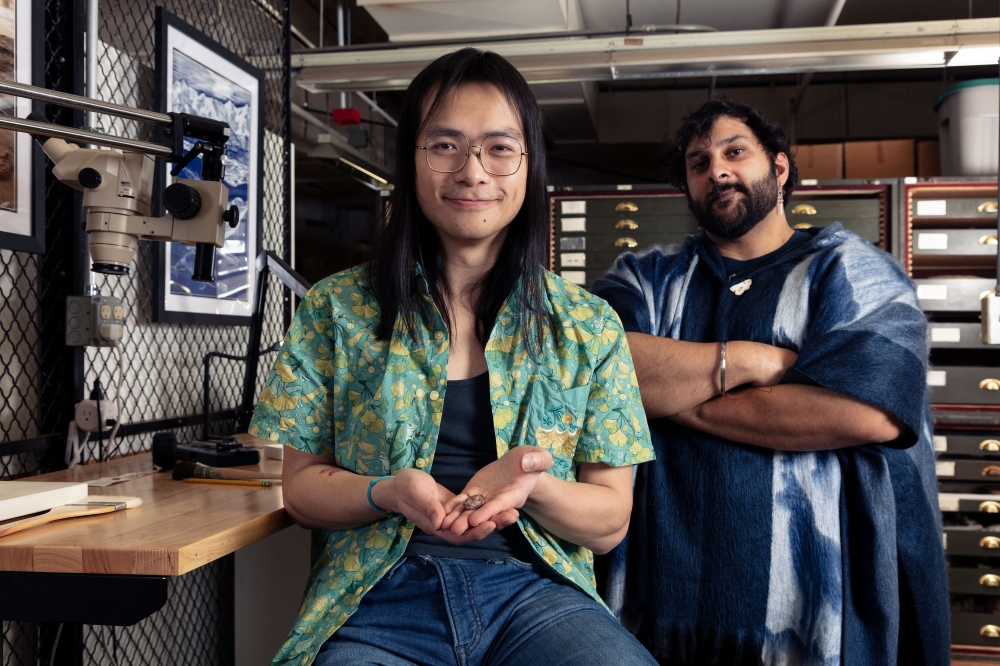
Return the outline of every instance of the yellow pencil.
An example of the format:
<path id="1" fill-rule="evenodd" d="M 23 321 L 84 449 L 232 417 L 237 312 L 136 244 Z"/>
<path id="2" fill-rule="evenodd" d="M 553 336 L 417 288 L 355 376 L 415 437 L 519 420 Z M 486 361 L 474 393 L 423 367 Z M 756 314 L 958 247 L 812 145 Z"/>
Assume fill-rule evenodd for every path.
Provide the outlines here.
<path id="1" fill-rule="evenodd" d="M 272 481 L 230 480 L 222 479 L 188 478 L 183 482 L 192 483 L 217 484 L 224 485 L 234 485 L 260 487 L 272 487 Z"/>

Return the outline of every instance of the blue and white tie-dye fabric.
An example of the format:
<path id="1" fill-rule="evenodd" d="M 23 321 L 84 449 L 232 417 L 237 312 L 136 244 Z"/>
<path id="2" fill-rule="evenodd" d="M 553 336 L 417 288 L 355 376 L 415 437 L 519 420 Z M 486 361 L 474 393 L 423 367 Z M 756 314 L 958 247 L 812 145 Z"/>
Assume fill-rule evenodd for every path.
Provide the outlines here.
<path id="1" fill-rule="evenodd" d="M 636 469 L 634 507 L 629 536 L 610 556 L 606 595 L 613 610 L 659 659 L 675 665 L 736 664 L 851 666 L 949 663 L 948 602 L 926 391 L 926 323 L 909 280 L 888 254 L 834 224 L 779 252 L 770 263 L 734 276 L 728 276 L 716 248 L 702 233 L 682 244 L 622 256 L 608 275 L 594 284 L 594 291 L 614 306 L 627 330 L 695 342 L 750 340 L 794 349 L 800 356 L 782 381 L 820 386 L 889 411 L 907 427 L 896 442 L 825 452 L 791 453 L 750 447 L 677 425 L 666 418 L 650 422 L 658 461 Z M 751 287 L 739 296 L 729 287 L 751 278 Z"/>

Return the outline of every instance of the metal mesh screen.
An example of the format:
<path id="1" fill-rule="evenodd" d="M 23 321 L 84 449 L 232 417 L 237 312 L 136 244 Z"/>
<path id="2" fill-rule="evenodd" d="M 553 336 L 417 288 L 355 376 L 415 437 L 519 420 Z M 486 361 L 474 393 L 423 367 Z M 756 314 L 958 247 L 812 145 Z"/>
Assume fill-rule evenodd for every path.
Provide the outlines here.
<path id="1" fill-rule="evenodd" d="M 117 350 L 65 346 L 65 296 L 82 291 L 82 266 L 90 266 L 79 226 L 79 196 L 53 178 L 47 165 L 45 187 L 46 254 L 40 255 L 0 250 L 0 480 L 61 468 L 66 429 L 76 401 L 99 380 L 111 399 L 119 382 Z M 98 97 L 103 100 L 154 110 L 155 6 L 160 5 L 265 72 L 264 109 L 262 248 L 290 259 L 290 211 L 288 93 L 287 0 L 99 0 Z M 126 316 L 125 336 L 120 345 L 125 361 L 121 385 L 121 422 L 126 425 L 158 421 L 184 441 L 201 437 L 203 357 L 210 352 L 245 354 L 248 331 L 246 326 L 205 326 L 153 323 L 156 245 L 141 240 L 130 277 L 96 276 L 100 292 L 122 298 Z M 127 664 L 231 664 L 233 633 L 232 557 L 228 557 L 173 580 L 166 607 L 131 628 L 83 627 L 83 663 L 116 666 Z M 45 88 L 83 94 L 83 0 L 45 0 Z M 48 663 L 56 627 L 6 621 L 0 625 L 0 666 Z M 221 414 L 236 407 L 241 395 L 244 363 L 225 360 L 213 360 L 210 411 Z M 262 339 L 263 347 L 281 339 L 289 319 L 288 297 L 274 279 L 270 281 Z M 137 427 L 109 448 L 107 441 L 90 443 L 84 459 L 134 454 L 150 448 L 152 428 Z M 150 126 L 99 115 L 103 131 L 120 136 L 151 140 Z M 82 127 L 82 113 L 49 105 L 48 121 Z M 233 432 L 232 418 L 213 422 L 215 433 Z"/>

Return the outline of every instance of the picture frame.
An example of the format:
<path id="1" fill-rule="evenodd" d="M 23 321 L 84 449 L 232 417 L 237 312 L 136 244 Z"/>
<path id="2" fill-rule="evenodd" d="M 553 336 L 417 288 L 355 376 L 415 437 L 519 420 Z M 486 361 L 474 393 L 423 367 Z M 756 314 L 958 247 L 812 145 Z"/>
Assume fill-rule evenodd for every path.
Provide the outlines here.
<path id="1" fill-rule="evenodd" d="M 229 190 L 229 203 L 240 209 L 239 224 L 235 229 L 226 228 L 226 246 L 216 252 L 215 283 L 194 282 L 191 277 L 195 248 L 176 243 L 158 243 L 155 273 L 154 322 L 210 325 L 248 325 L 251 319 L 256 278 L 255 260 L 261 246 L 263 206 L 264 73 L 162 7 L 156 7 L 156 46 L 157 98 L 160 111 L 190 113 L 229 122 L 232 134 L 227 144 L 227 163 L 223 182 Z M 157 173 L 157 191 L 161 192 L 174 179 L 168 174 L 173 165 L 165 164 Z M 199 156 L 180 173 L 182 178 L 200 178 L 201 160 Z M 185 148 L 189 149 L 195 142 L 185 137 Z"/>
<path id="2" fill-rule="evenodd" d="M 39 145 L 29 133 L 0 129 L 0 249 L 41 254 L 45 252 L 44 194 L 45 184 L 45 157 Z M 0 78 L 36 86 L 44 86 L 44 3 L 27 0 L 0 0 Z M 44 105 L 25 98 L 0 95 L 0 113 L 25 118 L 33 111 L 44 113 Z"/>

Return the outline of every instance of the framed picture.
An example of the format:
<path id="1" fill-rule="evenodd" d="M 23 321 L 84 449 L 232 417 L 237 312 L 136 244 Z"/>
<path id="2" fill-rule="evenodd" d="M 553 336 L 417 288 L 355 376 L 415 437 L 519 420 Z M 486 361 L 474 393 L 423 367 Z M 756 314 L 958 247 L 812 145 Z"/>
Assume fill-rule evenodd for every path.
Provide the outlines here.
<path id="1" fill-rule="evenodd" d="M 159 243 L 156 272 L 157 294 L 154 318 L 159 322 L 223 325 L 248 325 L 251 316 L 256 274 L 254 262 L 261 244 L 264 105 L 264 77 L 262 72 L 161 7 L 156 8 L 156 64 L 159 106 L 162 112 L 189 113 L 228 122 L 232 134 L 226 145 L 227 160 L 223 182 L 228 189 L 230 204 L 239 208 L 239 225 L 234 229 L 226 227 L 225 246 L 216 253 L 215 282 L 197 282 L 191 279 L 195 249 L 178 243 Z M 178 174 L 181 178 L 200 179 L 202 161 L 199 156 Z M 172 182 L 169 164 L 158 176 L 161 187 Z M 185 148 L 190 149 L 196 141 L 185 138 Z"/>
<path id="2" fill-rule="evenodd" d="M 0 248 L 37 253 L 44 253 L 44 155 L 30 134 L 0 129 Z M 44 3 L 31 0 L 0 0 L 0 79 L 39 86 L 44 84 L 43 45 L 43 19 Z M 43 111 L 41 104 L 35 105 L 31 100 L 0 95 L 0 114 L 24 118 L 34 110 Z"/>

